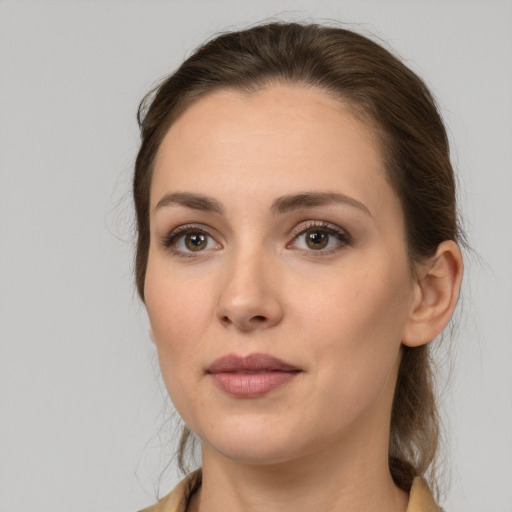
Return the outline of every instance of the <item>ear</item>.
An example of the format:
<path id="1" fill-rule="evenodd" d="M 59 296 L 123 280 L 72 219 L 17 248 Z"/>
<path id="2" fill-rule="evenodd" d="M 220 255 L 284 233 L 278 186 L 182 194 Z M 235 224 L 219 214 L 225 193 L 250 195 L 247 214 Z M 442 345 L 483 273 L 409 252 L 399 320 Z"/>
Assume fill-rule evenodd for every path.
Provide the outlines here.
<path id="1" fill-rule="evenodd" d="M 412 347 L 423 345 L 431 341 L 440 334 L 449 321 L 454 311 L 459 295 L 463 272 L 463 262 L 461 252 L 458 246 L 454 241 L 449 240 L 443 242 L 439 245 L 435 255 L 426 262 L 419 265 L 416 270 L 414 297 L 411 311 L 402 336 L 402 344 Z"/>

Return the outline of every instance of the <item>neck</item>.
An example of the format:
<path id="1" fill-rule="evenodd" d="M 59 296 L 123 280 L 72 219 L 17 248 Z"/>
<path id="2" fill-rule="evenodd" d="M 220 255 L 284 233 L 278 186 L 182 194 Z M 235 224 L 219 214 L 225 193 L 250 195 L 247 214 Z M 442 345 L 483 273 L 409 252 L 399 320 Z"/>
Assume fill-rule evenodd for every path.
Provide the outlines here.
<path id="1" fill-rule="evenodd" d="M 360 447 L 352 446 L 340 453 L 333 453 L 332 446 L 327 450 L 304 456 L 300 459 L 272 464 L 245 464 L 231 460 L 204 446 L 203 451 L 203 482 L 200 492 L 193 498 L 189 512 L 223 512 L 227 510 L 235 512 L 298 512 L 316 510 L 342 511 L 391 512 L 406 512 L 408 495 L 395 486 L 386 463 L 382 465 L 378 461 L 387 460 L 379 451 L 374 451 L 374 457 L 361 456 Z"/>

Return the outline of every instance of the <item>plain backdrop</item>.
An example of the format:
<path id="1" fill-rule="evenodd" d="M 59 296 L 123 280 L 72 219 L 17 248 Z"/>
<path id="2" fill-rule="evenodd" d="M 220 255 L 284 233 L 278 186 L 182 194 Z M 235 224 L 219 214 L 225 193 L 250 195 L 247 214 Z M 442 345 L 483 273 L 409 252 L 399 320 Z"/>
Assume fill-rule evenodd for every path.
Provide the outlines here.
<path id="1" fill-rule="evenodd" d="M 508 1 L 447 1 L 276 0 L 0 1 L 0 512 L 50 512 L 134 511 L 155 501 L 157 492 L 167 493 L 179 477 L 173 467 L 160 479 L 172 451 L 172 428 L 145 313 L 136 298 L 131 270 L 132 256 L 131 170 L 139 139 L 134 112 L 140 99 L 158 79 L 176 67 L 197 45 L 217 32 L 273 17 L 298 20 L 337 20 L 387 42 L 433 88 L 451 136 L 453 158 L 461 188 L 461 206 L 472 246 L 480 256 L 469 256 L 460 328 L 451 348 L 453 369 L 451 382 L 442 403 L 451 437 L 446 457 L 453 473 L 444 504 L 450 512 L 512 512 L 512 3 Z"/>

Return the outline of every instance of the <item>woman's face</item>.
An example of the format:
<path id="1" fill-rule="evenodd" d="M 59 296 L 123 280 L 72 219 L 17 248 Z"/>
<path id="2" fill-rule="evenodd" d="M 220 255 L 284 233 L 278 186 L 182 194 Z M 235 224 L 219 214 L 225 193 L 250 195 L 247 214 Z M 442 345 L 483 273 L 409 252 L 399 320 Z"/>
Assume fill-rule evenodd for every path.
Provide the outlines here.
<path id="1" fill-rule="evenodd" d="M 401 339 L 412 307 L 414 286 L 407 255 L 403 215 L 399 200 L 386 179 L 383 161 L 373 131 L 344 105 L 318 89 L 280 85 L 249 94 L 225 90 L 204 97 L 191 106 L 171 127 L 159 149 L 151 189 L 150 223 L 151 237 L 145 285 L 145 299 L 165 384 L 179 413 L 203 442 L 203 449 L 242 462 L 271 463 L 287 461 L 315 452 L 369 446 L 377 439 L 387 447 L 388 424 L 400 355 Z"/>

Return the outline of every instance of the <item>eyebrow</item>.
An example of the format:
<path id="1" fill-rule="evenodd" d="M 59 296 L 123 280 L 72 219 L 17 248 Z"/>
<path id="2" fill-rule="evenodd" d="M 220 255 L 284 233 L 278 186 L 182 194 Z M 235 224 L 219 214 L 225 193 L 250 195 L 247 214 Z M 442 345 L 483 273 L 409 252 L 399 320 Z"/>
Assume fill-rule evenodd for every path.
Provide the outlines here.
<path id="1" fill-rule="evenodd" d="M 155 206 L 154 211 L 166 206 L 183 206 L 192 209 L 208 212 L 222 214 L 224 210 L 221 204 L 216 200 L 208 196 L 192 193 L 170 193 L 163 196 Z"/>
<path id="2" fill-rule="evenodd" d="M 361 202 L 345 194 L 329 192 L 306 192 L 293 195 L 284 196 L 275 200 L 272 206 L 272 211 L 277 214 L 281 214 L 300 209 L 314 208 L 320 206 L 325 206 L 331 204 L 339 204 L 351 206 L 359 210 L 372 217 L 370 210 Z"/>
<path id="3" fill-rule="evenodd" d="M 312 208 L 334 204 L 338 204 L 347 205 L 358 209 L 371 217 L 372 215 L 368 208 L 361 202 L 351 197 L 344 194 L 331 192 L 306 192 L 297 194 L 283 196 L 275 200 L 271 207 L 272 214 L 283 214 L 295 210 Z M 191 209 L 220 214 L 224 214 L 224 209 L 219 201 L 208 196 L 192 193 L 181 192 L 179 193 L 170 193 L 163 196 L 155 206 L 154 211 L 166 206 L 183 206 Z"/>

